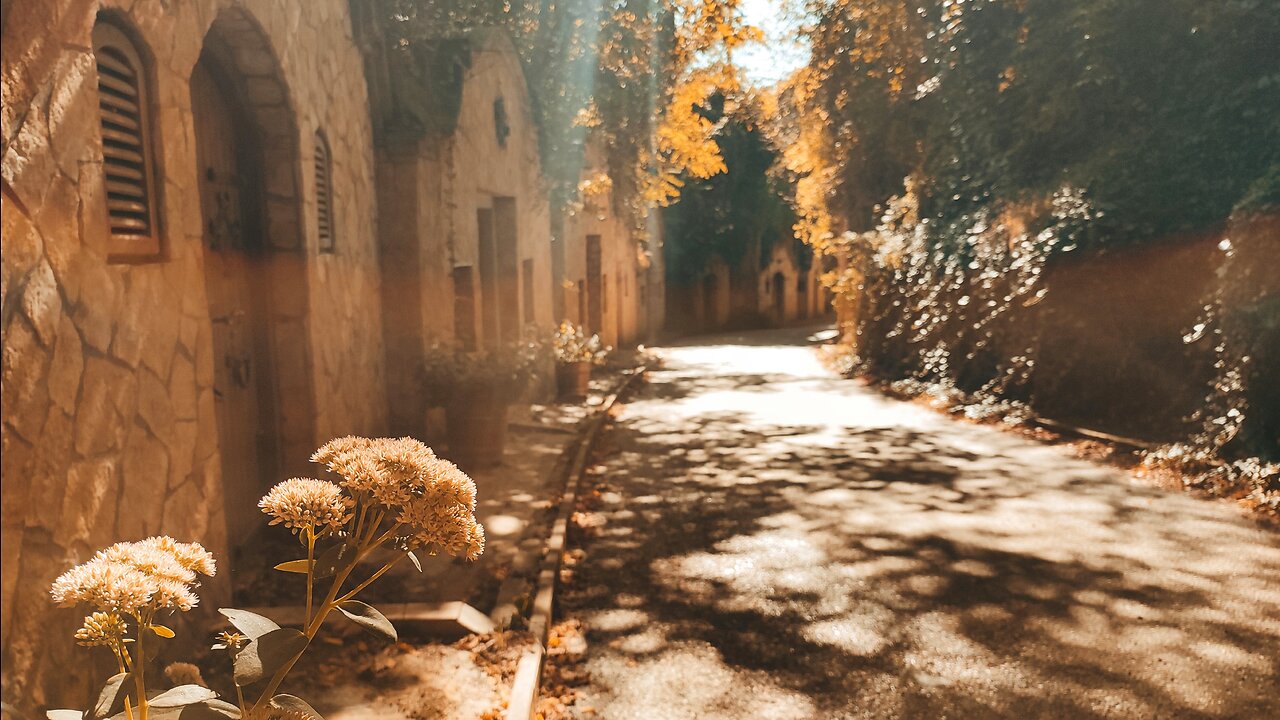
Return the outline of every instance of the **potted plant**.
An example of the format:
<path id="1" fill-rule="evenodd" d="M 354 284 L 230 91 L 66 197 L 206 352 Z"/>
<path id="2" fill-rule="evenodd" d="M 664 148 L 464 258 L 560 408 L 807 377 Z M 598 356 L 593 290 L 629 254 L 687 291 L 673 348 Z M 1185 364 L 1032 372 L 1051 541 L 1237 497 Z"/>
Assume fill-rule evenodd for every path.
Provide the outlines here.
<path id="1" fill-rule="evenodd" d="M 611 348 L 602 344 L 597 333 L 588 337 L 582 327 L 575 324 L 568 320 L 563 320 L 555 332 L 553 340 L 553 349 L 556 361 L 556 378 L 559 395 L 563 397 L 585 397 L 588 393 L 591 369 L 595 365 L 603 364 Z"/>
<path id="2" fill-rule="evenodd" d="M 423 381 L 429 405 L 445 409 L 446 437 L 451 456 L 463 467 L 476 468 L 501 464 L 505 445 L 509 406 L 520 399 L 537 380 L 545 361 L 545 345 L 526 340 L 477 351 L 464 351 L 445 345 L 434 345 L 424 356 Z"/>

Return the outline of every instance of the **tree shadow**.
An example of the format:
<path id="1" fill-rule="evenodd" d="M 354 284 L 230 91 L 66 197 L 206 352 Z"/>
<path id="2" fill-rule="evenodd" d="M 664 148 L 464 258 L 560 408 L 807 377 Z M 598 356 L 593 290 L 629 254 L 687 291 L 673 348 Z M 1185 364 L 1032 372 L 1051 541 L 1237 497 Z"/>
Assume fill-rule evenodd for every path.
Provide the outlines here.
<path id="1" fill-rule="evenodd" d="M 667 691 L 645 685 L 679 667 L 690 683 L 740 681 L 785 696 L 788 710 L 761 712 L 760 717 L 1136 717 L 1241 718 L 1280 717 L 1280 542 L 1218 505 L 1128 484 L 1122 475 L 1008 433 L 958 423 L 800 367 L 795 373 L 734 372 L 731 361 L 707 371 L 705 354 L 658 374 L 606 436 L 593 520 L 574 532 L 587 551 L 562 602 L 584 618 L 590 629 L 593 703 L 607 716 L 633 698 Z M 734 707 L 732 697 L 709 695 L 711 706 Z"/>

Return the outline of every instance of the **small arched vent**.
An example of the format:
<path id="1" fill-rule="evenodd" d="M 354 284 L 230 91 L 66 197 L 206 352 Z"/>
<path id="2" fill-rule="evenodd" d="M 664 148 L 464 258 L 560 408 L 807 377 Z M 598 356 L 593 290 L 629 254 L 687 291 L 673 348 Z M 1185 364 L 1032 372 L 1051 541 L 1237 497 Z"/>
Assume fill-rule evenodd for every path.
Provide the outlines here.
<path id="1" fill-rule="evenodd" d="M 116 257 L 135 258 L 158 255 L 159 249 L 149 119 L 144 66 L 131 40 L 113 24 L 100 22 L 93 31 L 98 77 L 99 103 L 108 220 L 111 234 L 111 254 Z"/>
<path id="2" fill-rule="evenodd" d="M 323 253 L 333 253 L 336 249 L 336 243 L 332 188 L 332 165 L 329 145 L 322 131 L 317 131 L 315 139 L 314 168 L 315 177 L 316 213 L 319 251 Z"/>

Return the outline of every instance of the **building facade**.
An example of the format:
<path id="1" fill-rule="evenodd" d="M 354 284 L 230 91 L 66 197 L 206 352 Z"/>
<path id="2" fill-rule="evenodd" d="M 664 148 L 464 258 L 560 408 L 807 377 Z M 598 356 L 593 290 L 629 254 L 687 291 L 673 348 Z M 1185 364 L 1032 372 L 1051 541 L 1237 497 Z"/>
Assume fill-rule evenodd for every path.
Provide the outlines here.
<path id="1" fill-rule="evenodd" d="M 755 296 L 757 301 L 756 312 L 762 324 L 775 327 L 785 326 L 828 317 L 831 312 L 831 292 L 823 280 L 824 270 L 823 260 L 814 256 L 812 250 L 798 241 L 775 242 L 769 250 L 756 278 Z"/>
<path id="2" fill-rule="evenodd" d="M 616 212 L 614 193 L 606 171 L 606 159 L 600 137 L 593 135 L 587 139 L 579 184 L 581 202 L 564 213 L 556 289 L 560 294 L 562 319 L 568 319 L 599 335 L 604 343 L 616 347 L 651 342 L 658 328 L 654 319 L 662 310 L 662 272 L 653 259 L 660 254 L 662 235 L 658 212 L 651 213 L 640 232 Z M 643 242 L 637 242 L 637 234 L 644 235 Z"/>
<path id="3" fill-rule="evenodd" d="M 550 216 L 521 65 L 508 39 L 487 34 L 473 39 L 454 131 L 403 146 L 377 134 L 379 111 L 359 3 L 263 0 L 12 0 L 3 6 L 2 298 L 3 631 L 4 702 L 22 710 L 81 700 L 92 673 L 67 672 L 84 660 L 70 639 L 81 617 L 52 607 L 47 590 L 54 577 L 112 542 L 159 534 L 203 542 L 218 557 L 221 572 L 202 592 L 207 612 L 230 599 L 233 572 L 263 524 L 255 505 L 266 486 L 307 469 L 311 450 L 335 435 L 422 431 L 421 397 L 411 397 L 423 345 L 440 339 L 475 348 L 502 341 L 532 322 L 549 330 L 555 321 Z M 624 295 L 634 299 L 636 267 L 617 257 Z M 633 328 L 635 310 L 614 310 L 622 328 Z"/>
<path id="4" fill-rule="evenodd" d="M 387 408 L 368 388 L 381 385 L 384 360 L 380 322 L 371 140 L 360 56 L 353 44 L 345 1 L 323 0 L 309 4 L 218 0 L 113 2 L 20 0 L 6 4 L 3 45 L 3 498 L 3 639 L 6 700 L 39 705 L 66 691 L 70 632 L 80 618 L 51 609 L 47 584 L 63 569 L 110 542 L 162 532 L 203 542 L 224 559 L 257 521 L 254 504 L 263 484 L 303 465 L 318 440 L 350 432 L 381 433 Z M 225 573 L 208 591 L 210 605 L 228 597 Z"/>
<path id="5" fill-rule="evenodd" d="M 465 59 L 456 114 L 447 133 L 389 134 L 378 150 L 378 176 L 382 246 L 383 298 L 388 355 L 388 387 L 394 432 L 421 436 L 430 399 L 422 395 L 419 362 L 424 349 L 435 343 L 452 344 L 464 350 L 491 348 L 519 339 L 528 326 L 549 333 L 555 321 L 552 304 L 552 246 L 547 184 L 541 172 L 538 139 L 520 59 L 506 34 L 478 31 L 465 38 L 458 55 Z"/>

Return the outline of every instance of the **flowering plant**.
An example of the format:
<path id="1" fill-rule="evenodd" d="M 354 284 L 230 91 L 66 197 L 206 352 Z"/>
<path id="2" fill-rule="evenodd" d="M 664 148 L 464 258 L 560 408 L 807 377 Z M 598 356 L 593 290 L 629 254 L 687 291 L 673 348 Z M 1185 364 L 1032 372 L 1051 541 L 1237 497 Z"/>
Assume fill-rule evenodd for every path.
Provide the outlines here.
<path id="1" fill-rule="evenodd" d="M 447 344 L 434 344 L 423 354 L 422 379 L 424 388 L 432 404 L 447 404 L 453 400 L 471 398 L 484 393 L 491 393 L 500 397 L 516 397 L 521 395 L 537 382 L 548 362 L 546 344 L 537 340 L 534 335 L 526 332 L 526 339 L 502 344 L 490 349 L 475 351 L 465 351 Z"/>
<path id="2" fill-rule="evenodd" d="M 158 694 L 146 688 L 146 649 L 151 635 L 172 639 L 174 632 L 158 622 L 166 613 L 189 610 L 198 603 L 196 575 L 214 575 L 214 558 L 199 545 L 161 537 L 111 546 L 56 579 L 50 593 L 60 606 L 85 604 L 94 609 L 75 636 L 80 645 L 108 647 L 116 658 L 119 672 L 106 683 L 93 710 L 50 710 L 50 720 L 105 718 L 116 720 L 158 720 L 191 713 L 200 717 L 247 719 L 321 717 L 303 699 L 275 692 L 311 642 L 330 613 L 336 610 L 371 632 L 396 640 L 396 630 L 380 611 L 354 598 L 405 557 L 421 570 L 415 551 L 440 552 L 473 560 L 484 551 L 484 530 L 475 518 L 476 485 L 466 474 L 415 439 L 343 437 L 325 443 L 311 458 L 337 476 L 337 481 L 295 477 L 275 485 L 258 503 L 263 512 L 297 537 L 307 556 L 275 565 L 280 572 L 305 576 L 306 600 L 302 629 L 284 628 L 264 616 L 230 607 L 219 610 L 233 627 L 219 634 L 214 649 L 226 651 L 233 662 L 236 704 L 228 703 L 198 684 L 184 684 Z M 362 561 L 378 550 L 392 550 L 392 558 L 358 580 Z"/>
<path id="3" fill-rule="evenodd" d="M 560 364 L 587 362 L 597 365 L 602 365 L 613 348 L 602 344 L 598 334 L 587 337 L 583 328 L 568 320 L 563 320 L 555 331 L 553 338 L 553 348 L 556 360 Z"/>

